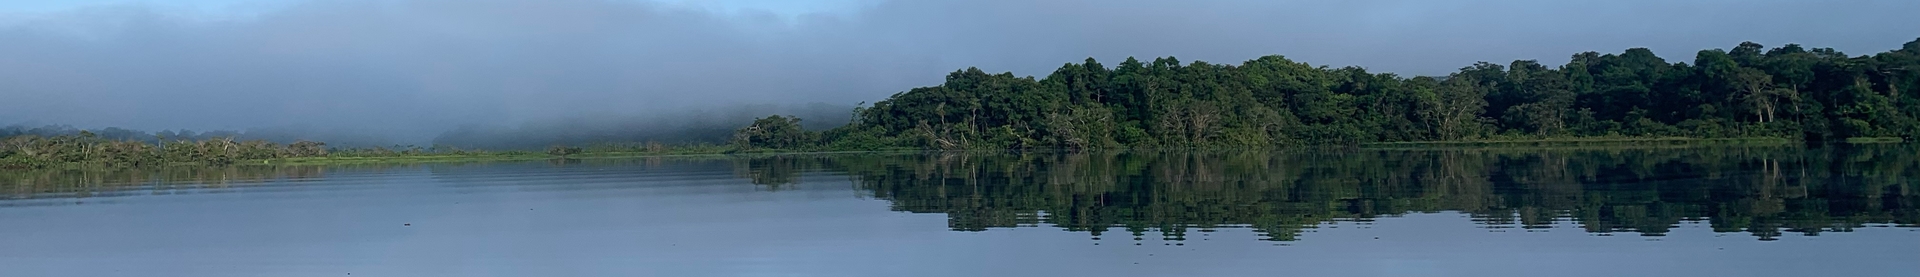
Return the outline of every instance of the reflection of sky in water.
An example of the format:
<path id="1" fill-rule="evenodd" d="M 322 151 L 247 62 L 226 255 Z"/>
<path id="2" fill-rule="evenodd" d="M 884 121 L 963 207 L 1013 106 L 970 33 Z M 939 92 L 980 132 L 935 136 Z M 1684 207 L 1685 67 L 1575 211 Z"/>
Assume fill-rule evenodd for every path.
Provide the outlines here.
<path id="1" fill-rule="evenodd" d="M 44 204 L 0 206 L 0 264 L 10 276 L 345 276 L 530 276 L 1128 276 L 1155 275 L 1243 276 L 1252 274 L 1394 276 L 1423 275 L 1534 276 L 1649 276 L 1672 275 L 1755 276 L 1899 276 L 1920 270 L 1920 233 L 1916 229 L 1873 227 L 1809 236 L 1787 231 L 1779 241 L 1760 241 L 1745 232 L 1715 233 L 1703 222 L 1684 222 L 1658 238 L 1629 232 L 1594 234 L 1563 218 L 1548 229 L 1494 228 L 1464 213 L 1448 211 L 1383 217 L 1364 222 L 1338 221 L 1303 230 L 1296 241 L 1264 241 L 1250 228 L 1218 228 L 1215 232 L 1187 231 L 1183 241 L 1165 241 L 1159 232 L 1146 232 L 1137 242 L 1125 228 L 1110 228 L 1095 241 L 1087 232 L 1068 232 L 1045 224 L 1037 228 L 991 228 L 983 232 L 954 232 L 945 213 L 896 213 L 896 204 L 857 187 L 848 177 L 801 166 L 798 182 L 777 187 L 748 184 L 735 165 L 774 166 L 769 163 L 731 163 L 727 161 L 665 161 L 644 166 L 579 164 L 556 167 L 540 163 L 417 167 L 381 170 L 334 170 L 309 181 L 166 191 L 168 195 L 150 195 L 146 189 L 113 197 L 16 199 L 3 202 Z"/>

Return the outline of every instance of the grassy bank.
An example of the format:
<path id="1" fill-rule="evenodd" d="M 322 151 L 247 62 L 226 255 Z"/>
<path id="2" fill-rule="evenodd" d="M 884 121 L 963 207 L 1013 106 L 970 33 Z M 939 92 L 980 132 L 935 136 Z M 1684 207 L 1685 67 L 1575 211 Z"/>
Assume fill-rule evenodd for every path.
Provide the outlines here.
<path id="1" fill-rule="evenodd" d="M 140 168 L 190 166 L 214 167 L 234 165 L 320 164 L 367 164 L 490 161 L 601 158 L 718 154 L 733 151 L 733 146 L 701 143 L 684 144 L 642 143 L 612 143 L 588 145 L 584 147 L 554 146 L 544 151 L 509 150 L 505 151 L 460 149 L 455 147 L 424 147 L 410 146 L 348 148 L 328 148 L 325 143 L 305 141 L 283 144 L 258 140 L 238 141 L 226 136 L 199 140 L 140 141 L 105 139 L 87 131 L 72 135 L 47 136 L 27 135 L 0 138 L 0 170 L 99 168 Z"/>
<path id="2" fill-rule="evenodd" d="M 253 164 L 295 165 L 381 164 L 414 163 L 478 162 L 483 161 L 526 161 L 560 159 L 605 159 L 651 157 L 717 155 L 727 153 L 727 147 L 705 147 L 703 148 L 673 148 L 656 151 L 619 151 L 587 152 L 562 156 L 526 151 L 454 153 L 429 153 L 375 156 L 355 156 L 297 157 L 252 161 Z"/>
<path id="3" fill-rule="evenodd" d="M 261 164 L 288 165 L 317 165 L 423 163 L 468 162 L 493 161 L 527 161 L 559 159 L 563 157 L 542 154 L 430 154 L 399 156 L 371 157 L 311 157 L 289 158 L 257 161 Z M 565 156 L 564 159 L 604 159 L 679 156 L 718 155 L 722 153 L 692 154 L 677 154 L 633 152 L 629 153 L 597 153 Z"/>
<path id="4" fill-rule="evenodd" d="M 1866 144 L 1889 143 L 1898 143 L 1905 142 L 1905 139 L 1898 137 L 1857 137 L 1853 138 L 1847 138 L 1844 142 L 1852 144 Z"/>

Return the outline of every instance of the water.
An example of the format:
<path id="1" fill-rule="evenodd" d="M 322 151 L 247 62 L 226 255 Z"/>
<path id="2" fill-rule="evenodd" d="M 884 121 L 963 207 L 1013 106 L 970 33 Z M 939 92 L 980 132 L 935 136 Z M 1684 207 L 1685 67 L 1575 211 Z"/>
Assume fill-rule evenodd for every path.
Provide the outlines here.
<path id="1" fill-rule="evenodd" d="M 1920 266 L 1920 156 L 1912 145 L 1851 148 L 1699 148 L 1510 150 L 1326 150 L 1275 152 L 1140 152 L 1121 154 L 909 154 L 819 155 L 752 158 L 671 158 L 386 166 L 187 168 L 152 171 L 0 171 L 0 276 L 1039 276 L 1240 276 L 1259 275 L 1362 276 L 1915 276 Z"/>

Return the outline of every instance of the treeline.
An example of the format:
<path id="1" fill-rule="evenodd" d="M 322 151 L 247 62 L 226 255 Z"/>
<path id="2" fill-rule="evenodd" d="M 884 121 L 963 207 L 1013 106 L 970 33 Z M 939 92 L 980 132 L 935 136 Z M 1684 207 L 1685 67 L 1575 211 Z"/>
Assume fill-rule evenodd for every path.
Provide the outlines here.
<path id="1" fill-rule="evenodd" d="M 1130 58 L 1113 68 L 1092 60 L 1066 64 L 1043 79 L 988 73 L 972 68 L 951 73 L 942 85 L 910 89 L 858 110 L 852 124 L 824 132 L 773 133 L 799 121 L 793 117 L 769 117 L 737 132 L 733 141 L 743 149 L 869 149 L 893 147 L 947 149 L 1178 147 L 1252 147 L 1380 142 L 1558 138 L 1563 137 L 1772 137 L 1819 142 L 1856 138 L 1913 138 L 1920 130 L 1920 39 L 1897 50 L 1853 57 L 1830 48 L 1809 48 L 1792 44 L 1771 48 L 1747 41 L 1731 49 L 1700 50 L 1691 62 L 1671 62 L 1639 47 L 1616 54 L 1578 53 L 1562 66 L 1550 67 L 1529 59 L 1506 64 L 1478 63 L 1446 76 L 1411 78 L 1354 67 L 1329 68 L 1268 56 L 1233 65 L 1198 62 L 1184 64 L 1172 56 L 1144 62 Z"/>
<path id="2" fill-rule="evenodd" d="M 42 137 L 73 136 L 89 133 L 92 137 L 106 140 L 137 141 L 152 143 L 157 143 L 167 140 L 202 140 L 225 137 L 239 137 L 244 134 L 238 131 L 220 130 L 201 132 L 190 130 L 165 130 L 154 132 L 113 127 L 89 130 L 85 130 L 66 125 L 49 125 L 37 127 L 15 126 L 0 127 L 0 138 L 7 138 L 27 135 Z"/>
<path id="3" fill-rule="evenodd" d="M 77 134 L 45 137 L 36 135 L 19 135 L 0 138 L 0 168 L 13 169 L 42 168 L 73 165 L 82 166 L 133 167 L 154 166 L 170 164 L 193 164 L 219 166 L 235 164 L 239 162 L 294 157 L 316 157 L 330 155 L 325 143 L 305 141 L 283 144 L 259 140 L 238 141 L 230 137 L 215 137 L 196 140 L 182 139 L 165 139 L 155 142 L 150 142 L 124 138 L 107 138 L 88 131 L 81 131 Z"/>
<path id="4" fill-rule="evenodd" d="M 213 166 L 283 162 L 306 162 L 388 160 L 420 161 L 526 159 L 543 158 L 566 159 L 577 155 L 602 157 L 620 156 L 714 154 L 729 152 L 731 146 L 706 143 L 607 142 L 569 145 L 559 144 L 548 146 L 543 150 L 462 148 L 444 145 L 334 146 L 327 143 L 294 139 L 287 144 L 265 139 L 246 139 L 250 133 L 220 132 L 195 133 L 190 131 L 147 133 L 118 128 L 80 130 L 65 126 L 50 126 L 30 129 L 17 127 L 0 129 L 0 169 L 97 168 L 137 168 L 173 165 Z"/>
<path id="5" fill-rule="evenodd" d="M 374 155 L 417 153 L 464 153 L 472 149 L 532 151 L 581 147 L 584 152 L 673 152 L 663 148 L 696 148 L 705 153 L 717 147 L 706 143 L 726 141 L 733 151 L 771 151 L 937 149 L 1245 148 L 1387 142 L 1519 140 L 1558 138 L 1770 138 L 1823 142 L 1863 138 L 1910 141 L 1920 133 L 1920 38 L 1897 50 L 1852 57 L 1829 48 L 1808 48 L 1791 44 L 1770 49 L 1749 41 L 1731 49 L 1699 50 L 1692 62 L 1670 62 L 1641 47 L 1615 54 L 1579 53 L 1557 68 L 1526 59 L 1505 65 L 1478 63 L 1446 76 L 1411 78 L 1354 67 L 1330 68 L 1270 55 L 1235 65 L 1196 62 L 1184 64 L 1170 56 L 1145 63 L 1131 58 L 1111 68 L 1092 59 L 1066 64 L 1043 79 L 969 69 L 949 73 L 942 85 L 910 89 L 873 104 L 850 108 L 821 104 L 798 106 L 751 106 L 717 114 L 659 118 L 565 121 L 508 128 L 467 127 L 441 134 L 431 146 L 368 144 L 369 139 L 320 140 Z M 0 139 L 27 137 L 45 150 L 28 150 L 19 146 L 0 150 L 0 161 L 18 167 L 77 163 L 104 164 L 140 164 L 151 155 L 104 159 L 94 152 L 68 153 L 56 151 L 94 149 L 64 146 L 145 143 L 158 150 L 178 141 L 237 145 L 256 140 L 282 148 L 309 137 L 285 130 L 195 132 L 183 130 L 152 133 L 116 128 L 85 131 L 63 126 L 28 128 L 0 128 Z M 222 165 L 227 155 L 204 154 L 202 158 L 172 158 Z M 752 119 L 768 112 L 805 116 L 775 116 Z"/>
<path id="6" fill-rule="evenodd" d="M 327 131 L 298 128 L 252 128 L 240 131 L 230 130 L 219 130 L 197 131 L 186 129 L 149 131 L 116 127 L 110 127 L 94 129 L 83 129 L 68 125 L 48 125 L 33 127 L 18 125 L 0 127 L 0 139 L 27 135 L 43 137 L 70 136 L 79 135 L 83 132 L 91 133 L 98 138 L 109 140 L 139 141 L 158 144 L 170 140 L 181 140 L 196 141 L 223 138 L 245 141 L 258 140 L 284 144 L 288 144 L 300 141 L 324 141 L 335 147 L 365 148 L 370 147 L 389 147 L 395 145 L 391 140 L 363 132 L 339 131 L 340 130 Z"/>
<path id="7" fill-rule="evenodd" d="M 348 134 L 311 134 L 302 130 L 260 129 L 244 131 L 218 131 L 166 130 L 151 132 L 113 127 L 87 130 L 65 125 L 50 125 L 30 128 L 16 125 L 0 128 L 0 169 L 35 169 L 65 167 L 144 167 L 170 165 L 220 166 L 276 159 L 324 157 L 389 157 L 419 155 L 454 155 L 516 153 L 454 148 L 443 146 L 394 145 L 386 146 L 371 144 L 384 140 Z M 340 138 L 350 143 L 343 145 L 300 139 L 314 136 Z"/>

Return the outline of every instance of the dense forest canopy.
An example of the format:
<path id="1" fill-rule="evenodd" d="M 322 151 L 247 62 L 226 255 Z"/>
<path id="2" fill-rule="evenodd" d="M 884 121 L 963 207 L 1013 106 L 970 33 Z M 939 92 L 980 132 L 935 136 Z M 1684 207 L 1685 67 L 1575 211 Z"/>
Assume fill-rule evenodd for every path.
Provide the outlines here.
<path id="1" fill-rule="evenodd" d="M 952 72 L 940 86 L 913 88 L 858 110 L 854 124 L 823 133 L 813 146 L 834 149 L 893 147 L 952 149 L 1167 147 L 1247 147 L 1378 142 L 1548 138 L 1559 137 L 1772 137 L 1820 142 L 1851 138 L 1916 136 L 1920 128 L 1920 39 L 1893 51 L 1852 57 L 1829 48 L 1810 48 L 1793 44 L 1770 48 L 1749 41 L 1730 49 L 1700 50 L 1692 61 L 1669 61 L 1642 47 L 1615 54 L 1577 53 L 1565 64 L 1553 68 L 1533 60 L 1472 64 L 1446 76 L 1413 77 L 1371 72 L 1361 67 L 1324 67 L 1293 61 L 1281 56 L 1265 56 L 1236 65 L 1201 62 L 1183 63 L 1173 56 L 1144 61 L 1130 58 L 1112 67 L 1093 60 L 1066 64 L 1044 78 L 988 73 L 974 67 Z M 736 140 L 749 148 L 768 147 L 749 140 Z"/>

